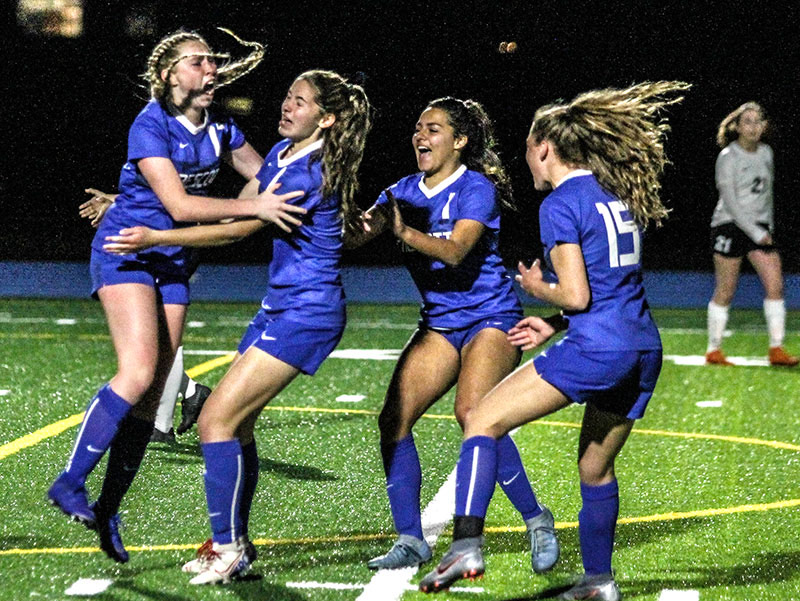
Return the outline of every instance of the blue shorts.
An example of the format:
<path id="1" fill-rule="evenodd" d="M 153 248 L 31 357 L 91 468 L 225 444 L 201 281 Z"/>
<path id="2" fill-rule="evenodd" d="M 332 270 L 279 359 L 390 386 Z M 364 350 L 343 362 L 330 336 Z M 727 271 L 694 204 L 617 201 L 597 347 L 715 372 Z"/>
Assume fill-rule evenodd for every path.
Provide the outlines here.
<path id="1" fill-rule="evenodd" d="M 278 314 L 269 313 L 262 309 L 255 316 L 248 327 L 238 347 L 240 355 L 253 346 L 309 375 L 313 375 L 338 344 L 344 331 L 344 324 L 337 325 L 327 324 L 320 325 L 295 322 L 283 318 Z"/>
<path id="2" fill-rule="evenodd" d="M 482 330 L 488 328 L 492 328 L 497 329 L 507 334 L 510 329 L 522 319 L 522 315 L 503 315 L 482 320 L 465 328 L 453 329 L 431 327 L 421 324 L 420 327 L 426 329 L 439 333 L 460 353 L 463 348 Z"/>
<path id="3" fill-rule="evenodd" d="M 641 419 L 655 388 L 662 364 L 662 349 L 635 351 L 583 351 L 579 345 L 568 338 L 564 338 L 532 360 L 537 373 L 546 381 L 558 389 L 572 402 L 581 404 L 590 403 L 604 411 L 633 419 Z"/>
<path id="4" fill-rule="evenodd" d="M 154 288 L 161 303 L 166 304 L 190 305 L 189 285 L 187 277 L 163 273 L 152 263 L 138 260 L 129 255 L 116 255 L 92 249 L 91 253 L 90 270 L 92 281 L 92 297 L 97 299 L 97 293 L 100 288 L 111 285 L 130 283 L 144 284 Z"/>

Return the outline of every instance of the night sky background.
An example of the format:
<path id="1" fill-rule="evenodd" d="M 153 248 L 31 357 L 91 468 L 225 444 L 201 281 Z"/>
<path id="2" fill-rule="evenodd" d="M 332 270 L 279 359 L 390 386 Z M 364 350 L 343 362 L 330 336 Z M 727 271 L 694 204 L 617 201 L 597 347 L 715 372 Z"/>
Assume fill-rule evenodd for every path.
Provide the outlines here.
<path id="1" fill-rule="evenodd" d="M 137 78 L 153 45 L 163 35 L 180 27 L 199 30 L 216 49 L 240 56 L 247 51 L 213 27 L 226 26 L 244 38 L 268 44 L 267 58 L 256 71 L 218 92 L 217 98 L 247 96 L 254 102 L 252 113 L 235 118 L 255 148 L 264 155 L 276 141 L 280 102 L 296 74 L 311 68 L 329 68 L 351 78 L 361 73 L 377 115 L 361 171 L 361 205 L 367 208 L 385 186 L 416 170 L 411 140 L 414 124 L 428 100 L 446 95 L 479 100 L 494 119 L 503 157 L 511 174 L 520 212 L 503 215 L 502 251 L 509 265 L 540 255 L 537 210 L 543 195 L 535 191 L 524 158 L 524 144 L 531 117 L 538 106 L 598 87 L 621 87 L 645 80 L 678 79 L 695 84 L 683 103 L 669 111 L 673 130 L 667 146 L 672 163 L 664 177 L 663 196 L 673 212 L 663 227 L 649 231 L 643 256 L 646 269 L 712 270 L 707 228 L 717 198 L 713 179 L 716 127 L 726 114 L 745 101 L 757 100 L 766 107 L 773 129 L 769 140 L 776 154 L 776 233 L 788 272 L 800 272 L 800 255 L 797 251 L 800 137 L 796 92 L 800 57 L 799 10 L 788 3 L 729 2 L 577 2 L 569 1 L 402 2 L 388 1 L 330 3 L 301 1 L 204 2 L 164 1 L 101 2 L 86 0 L 84 35 L 75 39 L 32 37 L 16 23 L 15 2 L 4 3 L 4 89 L 0 191 L 4 229 L 0 242 L 0 260 L 88 261 L 93 229 L 77 215 L 87 186 L 115 191 L 120 168 L 126 157 L 127 130 L 148 96 Z M 204 261 L 219 263 L 267 262 L 266 237 L 258 235 L 229 247 L 204 251 Z M 387 235 L 344 257 L 348 264 L 397 264 L 400 256 Z M 125 32 L 125 20 L 143 5 L 155 30 L 150 36 L 131 38 Z M 243 182 L 226 168 L 213 186 L 216 195 L 234 196 Z M 515 54 L 497 52 L 501 41 L 517 41 Z"/>

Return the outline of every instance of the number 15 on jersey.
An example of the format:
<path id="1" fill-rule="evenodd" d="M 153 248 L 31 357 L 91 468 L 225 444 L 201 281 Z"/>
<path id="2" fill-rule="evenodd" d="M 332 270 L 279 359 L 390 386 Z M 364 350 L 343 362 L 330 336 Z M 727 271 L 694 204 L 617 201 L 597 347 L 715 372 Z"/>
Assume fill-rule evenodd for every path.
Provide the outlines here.
<path id="1" fill-rule="evenodd" d="M 640 236 L 639 229 L 634 220 L 625 220 L 621 215 L 628 210 L 621 201 L 617 200 L 607 204 L 597 203 L 595 205 L 605 224 L 609 249 L 609 263 L 611 268 L 621 267 L 638 264 L 640 259 Z M 621 237 L 631 235 L 633 251 L 622 254 L 619 249 Z"/>

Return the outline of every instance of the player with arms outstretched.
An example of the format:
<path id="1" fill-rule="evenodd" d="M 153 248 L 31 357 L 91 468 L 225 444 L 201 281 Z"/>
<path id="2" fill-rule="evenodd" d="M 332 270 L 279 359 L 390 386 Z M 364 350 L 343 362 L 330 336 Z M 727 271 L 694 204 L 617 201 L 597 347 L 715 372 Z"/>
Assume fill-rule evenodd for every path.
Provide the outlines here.
<path id="1" fill-rule="evenodd" d="M 301 73 L 292 84 L 282 104 L 278 131 L 285 138 L 271 149 L 257 175 L 242 192 L 246 196 L 281 185 L 285 189 L 302 191 L 302 196 L 292 202 L 307 211 L 300 226 L 288 233 L 279 232 L 273 239 L 267 291 L 260 309 L 244 334 L 231 367 L 208 398 L 199 416 L 198 427 L 205 464 L 205 483 L 212 538 L 198 550 L 197 557 L 183 565 L 183 571 L 194 574 L 191 584 L 226 582 L 245 573 L 257 556 L 248 535 L 250 510 L 258 479 L 259 462 L 254 434 L 255 422 L 264 407 L 301 373 L 313 375 L 339 342 L 345 326 L 345 300 L 339 268 L 343 227 L 353 228 L 359 213 L 353 199 L 358 186 L 357 175 L 371 121 L 371 108 L 363 88 L 330 71 L 315 70 Z M 230 223 L 160 231 L 144 228 L 130 228 L 108 238 L 106 249 L 115 252 L 128 252 L 155 244 L 176 244 L 184 246 L 209 246 L 229 243 L 264 227 L 263 221 L 246 220 Z"/>
<path id="2" fill-rule="evenodd" d="M 152 98 L 136 118 L 129 131 L 128 159 L 122 169 L 117 200 L 102 220 L 93 242 L 90 267 L 93 283 L 93 295 L 101 301 L 108 322 L 118 366 L 115 376 L 91 399 L 65 468 L 48 490 L 48 500 L 72 518 L 98 530 L 101 547 L 114 561 L 125 562 L 129 557 L 119 536 L 117 511 L 138 470 L 151 435 L 159 397 L 181 339 L 188 298 L 188 253 L 179 246 L 159 246 L 133 255 L 119 256 L 104 251 L 105 237 L 137 224 L 166 230 L 186 221 L 217 221 L 228 218 L 259 217 L 286 227 L 292 211 L 301 210 L 284 202 L 300 193 L 277 196 L 270 189 L 256 197 L 233 199 L 210 198 L 203 195 L 225 159 L 244 174 L 251 171 L 258 156 L 231 119 L 216 120 L 209 110 L 216 87 L 230 82 L 251 70 L 263 58 L 263 46 L 247 41 L 254 49 L 248 57 L 217 68 L 218 57 L 199 34 L 180 30 L 162 39 L 150 53 L 146 74 Z M 100 497 L 90 505 L 85 485 L 87 477 L 110 447 L 109 459 Z"/>

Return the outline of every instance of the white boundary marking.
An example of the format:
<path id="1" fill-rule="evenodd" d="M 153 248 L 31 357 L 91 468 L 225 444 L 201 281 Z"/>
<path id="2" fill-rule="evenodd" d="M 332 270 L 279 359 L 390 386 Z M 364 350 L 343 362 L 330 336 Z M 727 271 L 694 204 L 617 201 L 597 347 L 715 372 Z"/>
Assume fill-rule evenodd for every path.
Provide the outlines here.
<path id="1" fill-rule="evenodd" d="M 361 584 L 326 582 L 306 581 L 308 582 L 288 582 L 284 585 L 289 588 L 306 589 L 350 590 L 360 590 L 365 588 L 365 585 Z M 485 591 L 482 587 L 450 587 L 449 592 L 474 593 L 481 593 Z M 405 591 L 417 591 L 416 587 L 409 585 L 405 587 Z"/>
<path id="2" fill-rule="evenodd" d="M 98 579 L 80 578 L 71 585 L 65 592 L 66 595 L 73 596 L 92 596 L 101 594 L 107 590 L 113 583 L 113 580 L 107 579 Z"/>
<path id="3" fill-rule="evenodd" d="M 699 601 L 699 591 L 695 590 L 677 590 L 665 589 L 661 591 L 658 601 Z"/>
<path id="4" fill-rule="evenodd" d="M 436 542 L 446 526 L 450 522 L 455 504 L 455 489 L 456 471 L 454 468 L 445 482 L 422 513 L 422 520 L 423 534 L 431 549 L 435 549 Z M 393 570 L 378 570 L 356 601 L 398 601 L 406 590 L 417 590 L 409 585 L 410 580 L 419 569 L 416 567 Z M 478 590 L 470 588 L 470 592 Z"/>

